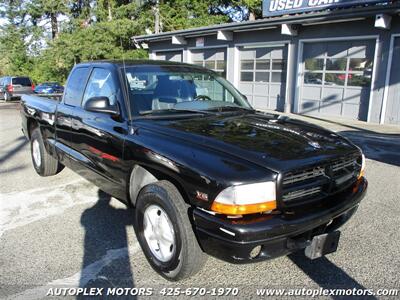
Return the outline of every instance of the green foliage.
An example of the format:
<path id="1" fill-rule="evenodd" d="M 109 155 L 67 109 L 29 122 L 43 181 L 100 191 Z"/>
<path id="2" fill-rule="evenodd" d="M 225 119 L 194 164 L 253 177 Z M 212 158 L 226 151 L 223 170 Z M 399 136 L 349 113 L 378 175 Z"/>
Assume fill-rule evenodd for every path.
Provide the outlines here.
<path id="1" fill-rule="evenodd" d="M 185 0 L 171 0 L 169 1 L 164 1 L 160 6 L 161 21 L 163 26 L 163 31 L 170 31 L 216 24 L 223 23 L 228 21 L 228 17 L 224 15 L 210 14 L 210 8 L 214 1 L 200 0 L 193 0 L 189 1 Z"/>
<path id="2" fill-rule="evenodd" d="M 231 1 L 217 0 L 160 0 L 157 11 L 155 1 L 145 0 L 80 0 L 76 1 L 64 0 L 6 0 L 0 7 L 1 14 L 7 18 L 7 24 L 0 28 L 0 75 L 28 75 L 37 83 L 45 81 L 54 81 L 65 82 L 69 72 L 75 63 L 86 61 L 104 59 L 125 59 L 148 58 L 146 50 L 135 50 L 131 41 L 132 36 L 144 34 L 150 29 L 153 33 L 155 29 L 155 12 L 159 11 L 161 28 L 163 32 L 215 24 L 230 21 L 226 15 L 211 8 L 220 4 L 236 6 L 245 5 L 252 7 L 259 5 L 260 0 Z M 63 22 L 58 21 L 62 15 Z"/>
<path id="3" fill-rule="evenodd" d="M 0 74 L 4 75 L 7 73 L 19 75 L 29 72 L 32 61 L 28 54 L 28 45 L 24 41 L 26 34 L 23 28 L 21 29 L 13 25 L 7 25 L 3 30 L 0 39 L 0 49 L 1 57 Z"/>

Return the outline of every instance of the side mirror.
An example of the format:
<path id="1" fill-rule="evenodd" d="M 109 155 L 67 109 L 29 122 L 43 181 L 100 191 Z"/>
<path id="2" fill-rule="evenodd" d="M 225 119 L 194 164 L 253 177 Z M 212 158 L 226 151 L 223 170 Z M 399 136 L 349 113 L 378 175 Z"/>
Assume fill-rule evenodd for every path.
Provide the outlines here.
<path id="1" fill-rule="evenodd" d="M 113 115 L 119 115 L 120 113 L 118 105 L 110 105 L 109 97 L 105 97 L 101 96 L 102 97 L 95 97 L 89 98 L 86 102 L 84 106 L 84 108 L 86 111 L 102 113 L 105 113 Z"/>
<path id="2" fill-rule="evenodd" d="M 247 96 L 241 93 L 240 93 L 242 97 L 246 100 L 248 100 Z"/>

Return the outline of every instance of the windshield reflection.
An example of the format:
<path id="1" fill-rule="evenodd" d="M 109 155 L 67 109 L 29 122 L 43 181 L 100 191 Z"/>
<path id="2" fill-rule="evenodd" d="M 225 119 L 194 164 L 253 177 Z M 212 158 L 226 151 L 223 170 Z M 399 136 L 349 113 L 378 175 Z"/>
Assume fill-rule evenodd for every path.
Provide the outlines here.
<path id="1" fill-rule="evenodd" d="M 167 114 L 175 113 L 180 111 L 191 112 L 195 112 L 211 110 L 222 108 L 252 109 L 246 99 L 226 80 L 216 73 L 199 67 L 182 65 L 144 65 L 140 66 L 125 67 L 124 71 L 128 88 L 131 109 L 134 116 L 142 115 Z"/>

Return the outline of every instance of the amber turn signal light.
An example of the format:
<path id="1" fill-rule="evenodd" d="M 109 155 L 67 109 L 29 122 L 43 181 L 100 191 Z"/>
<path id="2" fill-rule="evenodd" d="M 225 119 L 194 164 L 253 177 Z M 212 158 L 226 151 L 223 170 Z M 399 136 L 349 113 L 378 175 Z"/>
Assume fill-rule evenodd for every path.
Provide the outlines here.
<path id="1" fill-rule="evenodd" d="M 259 213 L 276 209 L 277 207 L 276 201 L 270 201 L 262 203 L 242 205 L 237 205 L 227 204 L 216 202 L 214 201 L 212 205 L 211 210 L 215 212 L 227 215 L 243 215 L 248 214 Z"/>

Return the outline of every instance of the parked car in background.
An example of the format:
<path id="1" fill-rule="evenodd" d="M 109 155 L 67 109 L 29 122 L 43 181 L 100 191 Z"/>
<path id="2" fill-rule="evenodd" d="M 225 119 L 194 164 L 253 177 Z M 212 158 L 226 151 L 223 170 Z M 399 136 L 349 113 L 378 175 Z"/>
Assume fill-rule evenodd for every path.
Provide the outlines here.
<path id="1" fill-rule="evenodd" d="M 60 84 L 57 82 L 44 82 L 44 83 L 37 85 L 35 89 L 34 88 L 34 93 L 41 94 L 60 94 L 64 92 L 64 87 Z"/>
<path id="2" fill-rule="evenodd" d="M 22 95 L 27 94 L 32 94 L 35 87 L 32 81 L 29 77 L 23 76 L 14 77 L 12 76 L 0 77 L 0 99 L 7 101 L 14 99 L 20 99 Z"/>

